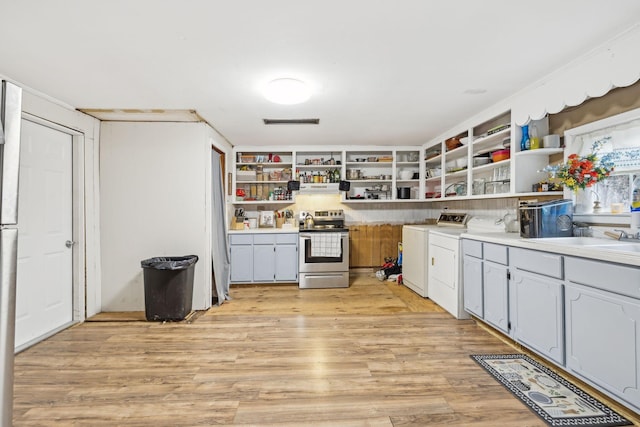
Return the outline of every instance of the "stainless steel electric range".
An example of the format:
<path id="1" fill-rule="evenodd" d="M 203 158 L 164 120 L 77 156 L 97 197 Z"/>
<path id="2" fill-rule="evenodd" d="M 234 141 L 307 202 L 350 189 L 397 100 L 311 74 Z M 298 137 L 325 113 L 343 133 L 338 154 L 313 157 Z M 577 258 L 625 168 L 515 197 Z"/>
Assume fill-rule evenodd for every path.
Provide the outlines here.
<path id="1" fill-rule="evenodd" d="M 300 211 L 299 216 L 299 288 L 349 288 L 349 233 L 344 223 L 345 219 L 343 210 L 308 211 Z"/>

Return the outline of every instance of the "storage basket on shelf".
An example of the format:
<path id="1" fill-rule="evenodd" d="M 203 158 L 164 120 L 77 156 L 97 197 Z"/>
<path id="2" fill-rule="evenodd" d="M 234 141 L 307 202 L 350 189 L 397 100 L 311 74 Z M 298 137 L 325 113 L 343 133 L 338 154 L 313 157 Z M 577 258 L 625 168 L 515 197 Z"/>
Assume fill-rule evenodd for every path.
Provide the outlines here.
<path id="1" fill-rule="evenodd" d="M 236 171 L 236 180 L 239 181 L 256 181 L 257 179 L 257 174 L 255 170 L 240 170 Z"/>

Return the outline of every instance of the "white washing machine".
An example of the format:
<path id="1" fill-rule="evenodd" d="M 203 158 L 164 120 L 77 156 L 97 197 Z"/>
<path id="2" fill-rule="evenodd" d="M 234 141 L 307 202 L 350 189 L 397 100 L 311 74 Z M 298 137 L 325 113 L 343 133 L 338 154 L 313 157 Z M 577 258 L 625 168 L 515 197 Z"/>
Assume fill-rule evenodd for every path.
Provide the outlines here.
<path id="1" fill-rule="evenodd" d="M 422 225 L 407 225 L 403 226 L 403 247 L 402 276 L 403 284 L 418 294 L 423 297 L 430 297 L 429 293 L 428 278 L 428 264 L 429 230 L 455 230 L 461 233 L 465 230 L 465 225 L 469 216 L 463 213 L 455 213 L 443 212 L 439 217 L 436 224 Z"/>

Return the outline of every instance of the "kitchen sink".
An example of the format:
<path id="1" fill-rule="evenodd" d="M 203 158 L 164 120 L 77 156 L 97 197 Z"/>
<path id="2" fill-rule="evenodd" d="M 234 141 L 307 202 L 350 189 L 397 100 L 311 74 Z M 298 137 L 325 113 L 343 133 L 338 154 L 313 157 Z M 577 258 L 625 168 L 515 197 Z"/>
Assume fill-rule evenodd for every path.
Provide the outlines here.
<path id="1" fill-rule="evenodd" d="M 552 237 L 550 238 L 531 238 L 526 240 L 528 241 L 536 243 L 555 244 L 571 246 L 600 246 L 617 245 L 626 244 L 616 240 L 591 237 Z"/>
<path id="2" fill-rule="evenodd" d="M 614 244 L 598 246 L 594 246 L 603 250 L 613 250 L 618 251 L 631 252 L 640 253 L 640 243 L 618 243 Z"/>

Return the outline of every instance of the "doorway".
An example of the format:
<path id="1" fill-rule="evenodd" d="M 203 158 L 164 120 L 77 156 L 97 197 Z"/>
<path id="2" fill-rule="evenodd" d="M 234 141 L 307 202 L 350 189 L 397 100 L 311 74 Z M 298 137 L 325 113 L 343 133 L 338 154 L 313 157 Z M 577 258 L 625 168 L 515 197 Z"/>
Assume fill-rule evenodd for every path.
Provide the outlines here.
<path id="1" fill-rule="evenodd" d="M 46 125 L 23 119 L 22 124 L 18 214 L 18 256 L 16 298 L 16 325 L 15 346 L 17 350 L 23 349 L 70 325 L 73 321 L 73 201 L 72 197 L 73 185 L 73 135 Z"/>

